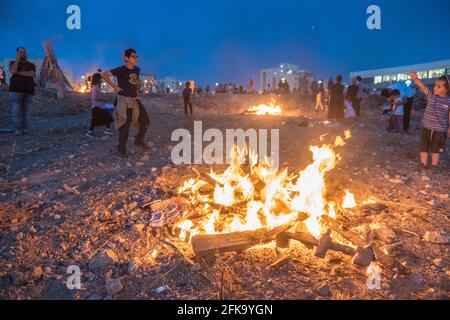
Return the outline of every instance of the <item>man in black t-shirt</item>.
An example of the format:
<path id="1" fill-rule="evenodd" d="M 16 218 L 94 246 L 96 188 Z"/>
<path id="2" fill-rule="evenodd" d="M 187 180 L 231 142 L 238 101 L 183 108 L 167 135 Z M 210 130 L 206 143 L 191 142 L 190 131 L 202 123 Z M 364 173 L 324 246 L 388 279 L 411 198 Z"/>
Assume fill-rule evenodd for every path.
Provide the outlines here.
<path id="1" fill-rule="evenodd" d="M 16 52 L 16 60 L 10 62 L 9 67 L 11 77 L 9 90 L 10 96 L 12 123 L 12 128 L 16 135 L 29 134 L 31 133 L 31 126 L 29 114 L 32 102 L 33 102 L 34 90 L 35 86 L 34 79 L 36 68 L 34 64 L 28 61 L 27 52 L 25 48 L 18 48 Z"/>
<path id="2" fill-rule="evenodd" d="M 139 130 L 138 134 L 135 138 L 134 144 L 144 148 L 148 148 L 144 142 L 144 138 L 148 128 L 148 115 L 138 100 L 140 69 L 136 66 L 138 62 L 138 57 L 135 49 L 126 49 L 124 57 L 126 65 L 107 71 L 102 74 L 103 79 L 118 93 L 115 117 L 115 125 L 117 130 L 119 130 L 119 136 L 118 151 L 120 156 L 127 156 L 126 148 L 129 134 L 129 130 L 132 123 L 138 126 Z M 110 80 L 111 75 L 117 78 L 117 85 Z"/>

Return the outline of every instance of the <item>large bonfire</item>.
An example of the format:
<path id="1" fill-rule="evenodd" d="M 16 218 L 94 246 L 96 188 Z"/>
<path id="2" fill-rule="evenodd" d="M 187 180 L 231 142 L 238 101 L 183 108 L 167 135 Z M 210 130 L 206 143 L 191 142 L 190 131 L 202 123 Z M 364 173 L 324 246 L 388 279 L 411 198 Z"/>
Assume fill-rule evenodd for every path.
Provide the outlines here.
<path id="1" fill-rule="evenodd" d="M 186 240 L 196 235 L 220 234 L 261 229 L 261 228 L 272 229 L 285 224 L 294 222 L 300 214 L 308 214 L 309 218 L 302 222 L 311 235 L 318 238 L 323 230 L 319 218 L 324 215 L 335 218 L 335 204 L 327 199 L 326 174 L 336 166 L 339 156 L 334 149 L 345 144 L 345 140 L 351 137 L 350 131 L 346 131 L 344 137 L 338 136 L 333 143 L 310 147 L 313 157 L 313 162 L 302 171 L 295 174 L 289 174 L 288 169 L 279 170 L 273 166 L 271 162 L 264 159 L 258 162 L 255 155 L 249 155 L 252 165 L 242 165 L 247 155 L 246 150 L 233 149 L 230 166 L 221 174 L 211 170 L 210 174 L 187 180 L 179 190 L 180 194 L 188 198 L 198 214 L 198 218 L 190 218 L 184 217 L 177 226 L 181 239 Z M 348 190 L 340 206 L 345 207 L 356 206 L 353 195 Z"/>

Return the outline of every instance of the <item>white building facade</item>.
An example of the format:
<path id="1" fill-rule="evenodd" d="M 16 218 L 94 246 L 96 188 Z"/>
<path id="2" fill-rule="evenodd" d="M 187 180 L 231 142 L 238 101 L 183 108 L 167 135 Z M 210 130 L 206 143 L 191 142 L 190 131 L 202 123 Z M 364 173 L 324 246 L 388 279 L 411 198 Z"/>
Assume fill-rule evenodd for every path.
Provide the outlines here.
<path id="1" fill-rule="evenodd" d="M 186 81 L 177 79 L 174 77 L 164 77 L 166 78 L 159 79 L 158 82 L 157 82 L 161 91 L 166 92 L 167 89 L 171 93 L 178 93 L 182 92 L 185 86 Z"/>
<path id="2" fill-rule="evenodd" d="M 278 90 L 278 86 L 279 82 L 285 80 L 289 85 L 290 91 L 298 90 L 307 86 L 312 82 L 313 78 L 313 74 L 304 70 L 300 69 L 298 65 L 287 63 L 281 63 L 278 67 L 263 69 L 260 72 L 260 92 L 270 92 Z"/>
<path id="3" fill-rule="evenodd" d="M 411 65 L 389 68 L 380 69 L 363 71 L 351 72 L 350 77 L 353 78 L 357 76 L 361 76 L 363 80 L 362 79 L 363 88 L 367 90 L 376 91 L 389 87 L 391 84 L 404 81 L 410 80 L 408 72 L 413 71 L 417 71 L 419 77 L 426 85 L 431 86 L 434 84 L 435 79 L 445 75 L 450 75 L 450 60 L 442 60 L 433 62 Z"/>

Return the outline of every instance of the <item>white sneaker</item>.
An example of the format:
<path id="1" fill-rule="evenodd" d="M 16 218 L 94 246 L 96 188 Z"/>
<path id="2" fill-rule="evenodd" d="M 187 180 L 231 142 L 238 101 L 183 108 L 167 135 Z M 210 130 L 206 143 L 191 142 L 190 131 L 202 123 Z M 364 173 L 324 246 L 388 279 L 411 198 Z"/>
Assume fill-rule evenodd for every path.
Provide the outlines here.
<path id="1" fill-rule="evenodd" d="M 111 136 L 115 134 L 110 130 L 106 129 L 104 132 L 104 134 L 108 135 L 112 135 Z"/>
<path id="2" fill-rule="evenodd" d="M 92 136 L 92 131 L 89 131 L 85 133 L 85 136 L 90 138 L 94 138 L 93 134 Z"/>

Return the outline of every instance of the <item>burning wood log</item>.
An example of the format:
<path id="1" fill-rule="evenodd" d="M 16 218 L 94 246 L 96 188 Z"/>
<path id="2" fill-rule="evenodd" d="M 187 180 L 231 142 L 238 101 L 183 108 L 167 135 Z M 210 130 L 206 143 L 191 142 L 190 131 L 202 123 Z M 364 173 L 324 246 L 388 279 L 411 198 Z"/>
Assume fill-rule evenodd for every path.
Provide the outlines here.
<path id="1" fill-rule="evenodd" d="M 275 267 L 278 267 L 285 263 L 289 260 L 294 257 L 292 254 L 288 254 L 278 259 L 272 263 L 267 267 L 266 266 L 266 270 L 269 270 Z"/>
<path id="2" fill-rule="evenodd" d="M 369 267 L 373 259 L 374 253 L 373 247 L 374 246 L 370 245 L 366 247 L 358 247 L 355 255 L 352 262 L 356 265 L 364 267 Z"/>
<path id="3" fill-rule="evenodd" d="M 286 224 L 271 230 L 268 230 L 264 228 L 253 231 L 246 231 L 223 234 L 203 235 L 197 235 L 191 238 L 191 242 L 195 255 L 199 257 L 206 257 L 211 256 L 217 253 L 222 253 L 234 251 L 241 251 L 257 245 L 268 242 L 274 239 L 276 235 L 285 231 L 292 225 L 290 224 Z"/>
<path id="4" fill-rule="evenodd" d="M 209 257 L 217 253 L 222 253 L 236 251 L 241 251 L 247 249 L 256 245 L 272 241 L 280 234 L 286 231 L 296 222 L 306 220 L 310 215 L 306 213 L 299 213 L 299 216 L 295 220 L 277 227 L 271 230 L 265 228 L 252 231 L 246 231 L 223 234 L 200 235 L 193 236 L 191 240 L 192 247 L 196 256 L 201 257 Z"/>
<path id="5" fill-rule="evenodd" d="M 356 246 L 358 246 L 365 247 L 369 245 L 368 241 L 364 239 L 354 232 L 350 230 L 344 229 L 344 227 L 337 221 L 328 216 L 324 215 L 321 218 L 327 225 L 330 228 L 334 231 L 340 234 L 349 241 Z"/>
<path id="6" fill-rule="evenodd" d="M 319 248 L 320 240 L 316 239 L 311 235 L 307 233 L 301 232 L 289 233 L 291 232 L 284 232 L 277 237 L 284 238 L 290 240 L 296 240 L 304 244 L 309 247 L 315 246 Z M 354 248 L 337 243 L 333 242 L 330 238 L 330 241 L 322 241 L 320 250 L 325 251 L 331 250 L 341 252 L 347 255 L 353 256 L 357 252 Z"/>
<path id="7" fill-rule="evenodd" d="M 202 172 L 193 167 L 192 169 L 197 175 L 199 177 L 197 178 L 206 182 L 211 186 L 213 187 L 217 184 L 220 183 L 214 179 L 207 173 Z"/>
<path id="8" fill-rule="evenodd" d="M 400 272 L 406 274 L 410 273 L 409 269 L 407 268 L 395 259 L 384 253 L 379 246 L 374 243 L 372 244 L 355 233 L 349 230 L 344 229 L 337 221 L 328 216 L 322 216 L 322 220 L 334 231 L 340 234 L 351 242 L 359 247 L 357 251 L 359 251 L 355 257 L 354 260 L 355 263 L 367 264 L 368 257 L 371 251 L 374 253 L 377 260 L 379 262 L 387 268 L 391 270 L 397 269 Z"/>
<path id="9" fill-rule="evenodd" d="M 324 258 L 331 245 L 332 241 L 331 236 L 331 231 L 328 229 L 327 231 L 323 233 L 317 244 L 317 250 L 316 248 L 315 256 L 319 257 L 320 258 Z"/>

